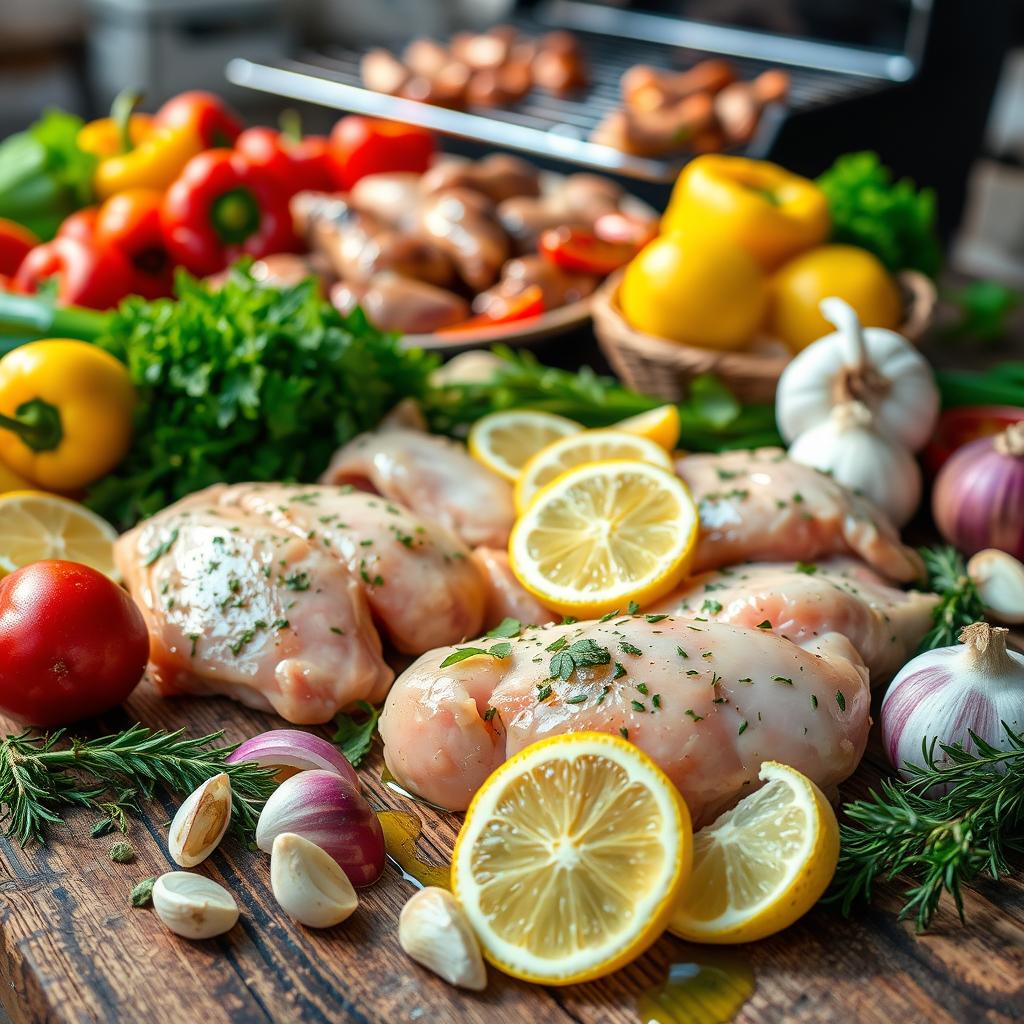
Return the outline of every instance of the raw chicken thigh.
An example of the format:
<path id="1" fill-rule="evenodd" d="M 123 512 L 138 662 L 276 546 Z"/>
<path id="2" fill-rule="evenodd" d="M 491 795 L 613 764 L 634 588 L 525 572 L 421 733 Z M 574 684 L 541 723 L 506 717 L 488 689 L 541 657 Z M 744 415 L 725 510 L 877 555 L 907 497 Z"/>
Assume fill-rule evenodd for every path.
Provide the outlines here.
<path id="1" fill-rule="evenodd" d="M 478 547 L 472 553 L 486 581 L 486 606 L 485 625 L 490 628 L 498 624 L 507 617 L 515 619 L 524 624 L 537 625 L 555 621 L 556 616 L 523 587 L 511 571 L 507 551 L 483 547 Z"/>
<path id="2" fill-rule="evenodd" d="M 782 449 L 764 449 L 684 456 L 677 460 L 676 470 L 690 488 L 699 504 L 701 525 L 693 571 L 701 571 L 747 561 L 813 559 L 834 554 L 857 554 L 882 576 L 901 582 L 911 582 L 923 577 L 923 567 L 917 553 L 902 544 L 896 530 L 881 511 L 868 500 L 854 494 L 817 470 L 789 460 Z"/>
<path id="3" fill-rule="evenodd" d="M 761 761 L 774 758 L 797 768 L 823 787 L 832 787 L 850 775 L 860 760 L 868 734 L 870 697 L 865 666 L 846 638 L 834 633 L 812 639 L 803 648 L 768 631 L 668 617 L 651 622 L 645 616 L 623 616 L 613 620 L 524 629 L 506 657 L 474 656 L 443 669 L 441 665 L 455 648 L 445 648 L 425 654 L 395 681 L 380 722 L 387 766 L 402 786 L 453 811 L 464 809 L 487 775 L 508 757 L 533 742 L 551 734 L 590 730 L 623 734 L 653 757 L 680 789 L 698 826 L 756 786 Z"/>
<path id="4" fill-rule="evenodd" d="M 868 567 L 852 559 L 836 558 L 814 564 L 799 563 L 751 563 L 707 573 L 686 582 L 683 587 L 657 602 L 649 611 L 770 629 L 800 645 L 832 631 L 848 637 L 870 670 L 873 685 L 890 679 L 914 653 L 931 625 L 932 612 L 939 598 L 919 591 L 902 591 L 890 586 Z"/>

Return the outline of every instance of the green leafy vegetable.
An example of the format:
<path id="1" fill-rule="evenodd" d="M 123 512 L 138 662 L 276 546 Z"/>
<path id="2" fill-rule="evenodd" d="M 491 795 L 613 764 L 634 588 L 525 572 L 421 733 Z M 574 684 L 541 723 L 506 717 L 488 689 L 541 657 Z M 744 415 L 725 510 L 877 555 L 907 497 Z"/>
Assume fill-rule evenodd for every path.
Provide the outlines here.
<path id="1" fill-rule="evenodd" d="M 359 311 L 345 318 L 320 297 L 312 280 L 285 289 L 258 285 L 243 267 L 233 271 L 219 290 L 181 273 L 177 283 L 179 298 L 147 302 L 133 297 L 121 305 L 98 343 L 126 362 L 139 394 L 133 445 L 124 463 L 89 494 L 89 505 L 123 527 L 210 483 L 250 480 L 313 480 L 323 471 L 336 447 L 362 430 L 373 427 L 400 398 L 422 396 L 437 358 L 419 350 L 404 350 L 395 337 L 374 330 Z"/>
<path id="2" fill-rule="evenodd" d="M 356 768 L 360 765 L 370 750 L 381 711 L 365 701 L 358 701 L 355 706 L 364 714 L 362 721 L 357 721 L 353 716 L 343 713 L 338 715 L 335 720 L 336 731 L 331 740 L 336 744 L 349 762 Z"/>
<path id="3" fill-rule="evenodd" d="M 966 625 L 985 620 L 985 610 L 975 585 L 968 575 L 964 559 L 956 549 L 950 546 L 938 546 L 930 548 L 922 548 L 920 552 L 928 574 L 928 589 L 940 595 L 940 601 L 933 611 L 933 625 L 922 641 L 919 651 L 951 646 L 957 643 L 960 632 Z"/>
<path id="4" fill-rule="evenodd" d="M 1024 298 L 1020 293 L 995 281 L 974 281 L 948 296 L 959 312 L 959 318 L 946 332 L 949 336 L 989 343 L 1001 340 L 1007 335 L 1009 317 L 1021 304 Z"/>
<path id="5" fill-rule="evenodd" d="M 999 404 L 1024 407 L 1024 361 L 1009 361 L 998 364 L 983 372 L 958 371 L 954 372 L 938 371 L 935 376 L 939 386 L 943 408 L 952 408 L 967 405 Z"/>
<path id="6" fill-rule="evenodd" d="M 893 182 L 891 173 L 873 151 L 842 155 L 817 181 L 827 198 L 832 225 L 832 241 L 860 246 L 875 254 L 891 272 L 914 268 L 933 278 L 938 273 L 941 263 L 941 245 L 936 228 L 936 207 L 934 193 L 929 189 L 917 190 L 909 178 Z"/>

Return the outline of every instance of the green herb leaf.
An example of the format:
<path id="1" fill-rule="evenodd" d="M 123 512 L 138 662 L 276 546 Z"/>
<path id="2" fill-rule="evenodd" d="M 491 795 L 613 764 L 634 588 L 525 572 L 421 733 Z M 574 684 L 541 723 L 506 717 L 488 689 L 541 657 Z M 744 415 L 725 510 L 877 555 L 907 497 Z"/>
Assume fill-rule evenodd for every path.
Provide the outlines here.
<path id="1" fill-rule="evenodd" d="M 143 908 L 149 905 L 152 901 L 152 891 L 156 881 L 155 876 L 143 880 L 137 883 L 130 892 L 130 905 L 135 908 Z"/>
<path id="2" fill-rule="evenodd" d="M 522 625 L 519 620 L 509 617 L 505 617 L 500 624 L 487 632 L 485 636 L 497 638 L 515 638 L 519 636 L 522 629 Z"/>
<path id="3" fill-rule="evenodd" d="M 357 701 L 356 706 L 365 716 L 362 721 L 357 721 L 354 716 L 344 713 L 338 715 L 335 720 L 336 731 L 332 737 L 332 742 L 337 745 L 348 761 L 356 768 L 360 765 L 370 750 L 381 711 L 365 701 Z"/>
<path id="4" fill-rule="evenodd" d="M 591 639 L 581 639 L 564 648 L 557 651 L 551 660 L 549 668 L 550 675 L 568 681 L 577 667 L 608 664 L 611 660 L 610 652 Z"/>

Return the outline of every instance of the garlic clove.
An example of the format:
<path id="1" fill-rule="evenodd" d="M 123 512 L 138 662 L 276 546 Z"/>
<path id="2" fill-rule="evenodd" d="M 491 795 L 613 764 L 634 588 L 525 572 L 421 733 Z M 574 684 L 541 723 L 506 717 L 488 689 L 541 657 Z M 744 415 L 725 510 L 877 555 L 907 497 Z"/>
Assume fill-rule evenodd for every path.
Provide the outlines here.
<path id="1" fill-rule="evenodd" d="M 189 939 L 206 939 L 225 933 L 233 927 L 239 918 L 239 910 L 232 896 L 224 887 L 210 879 L 190 872 L 176 871 L 159 876 L 153 887 L 152 900 L 154 911 L 163 924 L 176 934 Z"/>
<path id="2" fill-rule="evenodd" d="M 184 801 L 175 815 L 170 827 L 168 842 L 169 852 L 173 860 L 182 867 L 189 868 L 197 865 L 207 858 L 217 847 L 224 835 L 230 822 L 232 807 L 232 796 L 229 776 L 224 772 L 207 780 Z"/>
<path id="3" fill-rule="evenodd" d="M 414 960 L 455 986 L 480 991 L 486 987 L 487 977 L 478 941 L 465 913 L 453 895 L 440 887 L 426 887 L 412 896 L 402 909 L 399 922 L 399 940 L 404 951 Z"/>
<path id="4" fill-rule="evenodd" d="M 317 845 L 294 833 L 281 833 L 274 839 L 271 855 L 271 887 L 277 902 L 288 915 L 303 925 L 314 928 L 326 928 L 339 924 L 350 916 L 358 906 L 358 897 L 348 877 L 336 861 Z"/>
<path id="5" fill-rule="evenodd" d="M 1024 623 L 1024 563 L 1005 551 L 991 548 L 977 552 L 967 563 L 967 574 L 974 583 L 987 613 L 1000 621 L 1010 624 Z"/>

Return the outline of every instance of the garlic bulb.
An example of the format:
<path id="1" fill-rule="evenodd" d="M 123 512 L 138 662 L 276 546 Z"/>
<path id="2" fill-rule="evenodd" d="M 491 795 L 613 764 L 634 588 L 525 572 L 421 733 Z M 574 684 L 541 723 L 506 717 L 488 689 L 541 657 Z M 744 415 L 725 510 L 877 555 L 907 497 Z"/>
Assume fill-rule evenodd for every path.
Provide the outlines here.
<path id="1" fill-rule="evenodd" d="M 827 419 L 834 405 L 852 400 L 861 402 L 872 411 L 879 431 L 898 440 L 914 453 L 930 439 L 939 413 L 939 396 L 930 365 L 902 335 L 880 328 L 862 328 L 854 310 L 840 298 L 826 298 L 819 305 L 824 316 L 837 326 L 838 330 L 816 341 L 795 356 L 782 373 L 777 390 L 776 413 L 780 431 L 788 442 Z"/>
<path id="2" fill-rule="evenodd" d="M 789 448 L 789 458 L 828 473 L 842 485 L 869 498 L 883 510 L 897 527 L 907 523 L 920 503 L 922 485 L 921 472 L 916 459 L 900 442 L 882 435 L 877 429 L 871 411 L 860 402 L 846 402 L 835 407 L 827 420 L 801 434 Z"/>
<path id="3" fill-rule="evenodd" d="M 1008 749 L 1007 738 L 1002 722 L 1017 733 L 1024 724 L 1024 655 L 1006 649 L 1007 628 L 975 622 L 960 633 L 960 645 L 925 652 L 908 663 L 893 680 L 881 706 L 882 741 L 892 765 L 900 768 L 907 762 L 924 766 L 925 760 L 922 743 L 961 744 L 968 750 L 973 746 L 970 731 L 998 749 Z M 942 754 L 936 746 L 937 760 L 941 762 Z"/>

